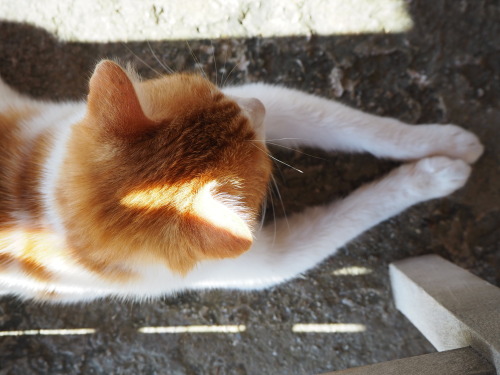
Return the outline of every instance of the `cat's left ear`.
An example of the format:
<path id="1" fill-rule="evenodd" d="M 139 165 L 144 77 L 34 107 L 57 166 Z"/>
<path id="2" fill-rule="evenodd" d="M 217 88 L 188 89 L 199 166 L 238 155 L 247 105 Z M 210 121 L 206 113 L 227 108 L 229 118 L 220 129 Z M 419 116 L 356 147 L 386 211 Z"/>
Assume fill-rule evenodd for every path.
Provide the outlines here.
<path id="1" fill-rule="evenodd" d="M 245 218 L 244 210 L 236 203 L 227 197 L 223 199 L 217 198 L 205 186 L 198 194 L 189 212 L 184 215 L 185 231 L 188 235 L 194 249 L 198 251 L 201 259 L 214 259 L 233 258 L 238 256 L 247 251 L 251 246 L 253 242 L 253 238 L 250 218 Z"/>
<path id="2" fill-rule="evenodd" d="M 88 110 L 87 115 L 96 121 L 96 125 L 117 136 L 124 137 L 133 137 L 138 135 L 155 125 L 153 121 L 147 118 L 142 108 L 136 91 L 133 83 L 128 74 L 115 62 L 108 60 L 103 60 L 97 65 L 89 83 Z"/>

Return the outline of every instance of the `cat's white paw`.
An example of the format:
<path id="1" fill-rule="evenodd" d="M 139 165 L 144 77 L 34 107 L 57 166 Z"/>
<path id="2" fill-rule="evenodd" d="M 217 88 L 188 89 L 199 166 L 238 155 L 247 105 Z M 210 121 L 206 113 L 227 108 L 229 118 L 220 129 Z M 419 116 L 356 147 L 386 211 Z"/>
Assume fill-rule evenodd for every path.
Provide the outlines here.
<path id="1" fill-rule="evenodd" d="M 429 129 L 432 129 L 432 135 L 433 139 L 431 145 L 435 143 L 435 149 L 431 150 L 431 154 L 435 154 L 442 155 L 457 159 L 460 159 L 470 164 L 474 163 L 482 154 L 484 150 L 483 146 L 476 135 L 458 126 L 449 124 L 451 125 L 428 125 Z"/>
<path id="2" fill-rule="evenodd" d="M 422 199 L 432 199 L 447 196 L 463 186 L 466 182 L 471 172 L 471 168 L 467 163 L 462 160 L 455 160 L 445 157 L 437 156 L 422 159 L 415 163 L 403 166 L 409 168 L 411 183 L 411 192 L 416 194 Z"/>

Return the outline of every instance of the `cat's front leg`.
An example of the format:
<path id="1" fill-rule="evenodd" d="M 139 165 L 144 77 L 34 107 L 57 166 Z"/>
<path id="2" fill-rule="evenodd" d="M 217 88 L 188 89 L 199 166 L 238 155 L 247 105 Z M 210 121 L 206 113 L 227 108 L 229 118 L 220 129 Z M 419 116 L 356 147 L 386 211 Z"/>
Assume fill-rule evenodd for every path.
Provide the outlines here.
<path id="1" fill-rule="evenodd" d="M 413 143 L 418 143 L 422 149 L 420 152 L 425 154 L 426 156 L 441 155 L 463 160 L 470 164 L 474 163 L 482 154 L 484 149 L 477 136 L 470 132 L 456 125 L 427 124 L 423 125 L 414 126 L 412 132 Z"/>
<path id="2" fill-rule="evenodd" d="M 470 166 L 463 161 L 440 156 L 421 159 L 413 163 L 404 164 L 379 180 L 361 187 L 344 199 L 326 206 L 309 208 L 303 212 L 264 227 L 258 234 L 251 249 L 238 258 L 204 262 L 198 266 L 198 272 L 190 275 L 186 278 L 192 288 L 208 287 L 250 289 L 264 288 L 292 278 L 308 270 L 335 253 L 341 247 L 375 225 L 398 214 L 413 205 L 431 199 L 446 196 L 464 185 L 471 171 Z"/>
<path id="3" fill-rule="evenodd" d="M 410 207 L 421 202 L 446 196 L 463 186 L 470 175 L 471 167 L 463 161 L 438 156 L 422 159 L 416 162 L 402 165 L 381 179 L 358 189 L 344 199 L 324 207 L 313 207 L 284 221 L 278 223 L 276 230 L 271 226 L 264 229 L 267 239 L 271 233 L 275 233 L 270 253 L 274 255 L 274 261 L 283 262 L 288 265 L 282 269 L 294 269 L 298 273 L 314 266 L 350 241 L 377 224 L 398 214 Z"/>
<path id="4" fill-rule="evenodd" d="M 362 150 L 379 157 L 401 160 L 414 160 L 434 156 L 444 156 L 455 159 L 460 159 L 470 164 L 474 163 L 482 155 L 484 148 L 477 136 L 470 132 L 456 125 L 425 124 L 421 125 L 409 125 L 394 119 L 373 116 L 355 110 L 359 122 L 352 127 L 352 136 L 346 143 L 351 142 Z M 338 129 L 336 135 L 343 133 L 343 129 Z"/>
<path id="5" fill-rule="evenodd" d="M 251 84 L 238 87 L 225 88 L 225 92 L 233 95 L 259 98 L 267 109 L 264 123 L 267 141 L 289 146 L 304 145 L 326 149 L 353 152 L 367 152 L 379 157 L 403 160 L 414 160 L 430 156 L 440 155 L 463 160 L 469 163 L 475 162 L 483 152 L 483 147 L 477 137 L 469 131 L 454 125 L 409 125 L 395 119 L 372 115 L 330 100 L 290 89 L 262 84 Z"/>

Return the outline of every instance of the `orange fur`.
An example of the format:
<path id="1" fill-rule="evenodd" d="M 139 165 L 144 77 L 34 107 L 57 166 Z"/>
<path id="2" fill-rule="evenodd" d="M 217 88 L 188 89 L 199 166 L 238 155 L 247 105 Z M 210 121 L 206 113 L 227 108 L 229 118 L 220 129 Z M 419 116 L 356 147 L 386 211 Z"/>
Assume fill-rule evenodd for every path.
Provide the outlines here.
<path id="1" fill-rule="evenodd" d="M 26 274 L 40 281 L 46 282 L 52 280 L 54 275 L 48 268 L 50 261 L 58 257 L 65 257 L 64 249 L 60 246 L 53 233 L 46 229 L 32 229 L 25 226 L 20 228 L 16 227 L 8 227 L 0 232 L 0 249 L 3 251 L 9 247 L 11 252 L 0 252 L 0 269 L 6 269 L 13 265 L 17 266 Z M 15 241 L 20 247 L 13 249 L 12 245 Z"/>
<path id="2" fill-rule="evenodd" d="M 33 108 L 21 108 L 23 109 L 12 110 L 6 113 L 0 114 L 0 131 L 2 135 L 0 139 L 0 228 L 13 224 L 13 215 L 23 213 L 25 217 L 31 219 L 30 225 L 38 226 L 42 214 L 40 189 L 39 188 L 43 163 L 49 152 L 51 134 L 44 133 L 31 140 L 22 139 L 21 122 L 34 116 L 36 112 Z"/>
<path id="3" fill-rule="evenodd" d="M 238 256 L 250 247 L 252 222 L 258 212 L 267 187 L 271 166 L 263 145 L 255 145 L 255 134 L 251 125 L 236 103 L 228 99 L 213 85 L 199 76 L 183 74 L 168 76 L 145 82 L 134 81 L 115 63 L 106 60 L 98 66 L 91 80 L 87 115 L 83 121 L 75 126 L 69 145 L 69 152 L 63 167 L 58 194 L 58 202 L 68 233 L 68 240 L 74 254 L 81 263 L 97 272 L 116 278 L 123 274 L 131 264 L 161 261 L 177 272 L 186 273 L 200 260 Z M 236 196 L 249 219 L 234 216 L 234 221 L 242 220 L 239 226 L 219 227 L 209 220 L 211 212 L 201 215 L 194 209 L 196 197 L 206 184 L 216 181 L 215 195 Z M 138 208 L 122 203 L 133 191 L 157 191 L 157 195 Z"/>
<path id="4" fill-rule="evenodd" d="M 41 171 L 44 160 L 48 153 L 50 134 L 43 134 L 31 140 L 22 139 L 21 122 L 30 118 L 35 114 L 35 110 L 31 108 L 22 108 L 4 113 L 0 115 L 0 163 L 0 236 L 1 252 L 11 241 L 12 230 L 17 230 L 23 241 L 24 247 L 16 250 L 18 254 L 0 253 L 0 267 L 5 268 L 14 264 L 18 265 L 23 272 L 41 281 L 49 281 L 52 276 L 43 264 L 46 260 L 47 254 L 52 252 L 52 243 L 44 243 L 45 239 L 41 221 L 42 213 L 40 187 Z M 23 227 L 19 228 L 17 217 L 23 217 Z"/>
<path id="5" fill-rule="evenodd" d="M 265 194 L 271 171 L 271 164 L 264 145 L 258 141 L 249 119 L 234 101 L 224 96 L 213 84 L 196 75 L 178 74 L 143 82 L 111 61 L 104 61 L 98 65 L 90 81 L 86 116 L 83 121 L 74 125 L 57 183 L 56 210 L 61 215 L 67 236 L 61 242 L 45 223 L 41 192 L 42 169 L 52 143 L 52 135 L 47 130 L 32 140 L 23 139 L 20 124 L 35 114 L 34 108 L 23 108 L 0 114 L 0 267 L 4 269 L 16 264 L 25 274 L 42 282 L 50 282 L 56 277 L 50 269 L 52 259 L 64 258 L 78 263 L 96 275 L 117 282 L 131 281 L 136 275 L 132 270 L 134 264 L 162 262 L 175 271 L 185 274 L 200 260 L 239 256 L 252 245 L 252 227 Z M 6 250 L 15 240 L 25 247 L 11 252 Z"/>
<path id="6" fill-rule="evenodd" d="M 16 258 L 12 255 L 7 253 L 0 253 L 0 270 L 5 269 L 12 264 L 16 262 Z"/>
<path id="7" fill-rule="evenodd" d="M 52 274 L 46 267 L 30 258 L 21 258 L 17 260 L 23 271 L 31 277 L 35 279 L 44 282 L 52 280 Z"/>
<path id="8" fill-rule="evenodd" d="M 14 220 L 13 216 L 20 208 L 16 199 L 21 193 L 18 182 L 21 177 L 20 169 L 22 168 L 23 160 L 23 155 L 21 151 L 23 146 L 23 141 L 20 133 L 19 124 L 23 117 L 22 111 L 10 111 L 7 113 L 0 114 L 0 176 L 0 227 L 3 228 L 13 225 Z"/>

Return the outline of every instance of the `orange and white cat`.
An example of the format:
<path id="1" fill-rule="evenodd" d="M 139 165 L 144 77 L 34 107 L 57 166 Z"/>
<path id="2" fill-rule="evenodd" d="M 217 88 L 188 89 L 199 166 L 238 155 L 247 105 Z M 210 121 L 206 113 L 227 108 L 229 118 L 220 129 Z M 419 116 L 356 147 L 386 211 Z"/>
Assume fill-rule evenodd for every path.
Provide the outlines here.
<path id="1" fill-rule="evenodd" d="M 109 295 L 123 298 L 144 299 L 189 289 L 212 288 L 259 289 L 287 280 L 313 267 L 363 231 L 419 202 L 447 195 L 464 185 L 470 173 L 470 164 L 478 159 L 484 150 L 476 136 L 454 125 L 407 125 L 393 119 L 376 117 L 328 100 L 285 88 L 256 84 L 221 89 L 197 75 L 175 74 L 145 81 L 112 61 L 101 61 L 90 78 L 88 102 L 51 103 L 34 100 L 15 92 L 0 80 L 0 292 L 26 298 L 61 302 L 86 301 Z M 377 156 L 410 161 L 380 180 L 360 188 L 344 199 L 326 206 L 312 208 L 269 227 L 260 228 L 256 221 L 263 204 L 271 175 L 271 162 L 264 142 L 265 138 L 289 146 L 304 145 L 331 150 L 372 153 Z"/>

